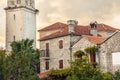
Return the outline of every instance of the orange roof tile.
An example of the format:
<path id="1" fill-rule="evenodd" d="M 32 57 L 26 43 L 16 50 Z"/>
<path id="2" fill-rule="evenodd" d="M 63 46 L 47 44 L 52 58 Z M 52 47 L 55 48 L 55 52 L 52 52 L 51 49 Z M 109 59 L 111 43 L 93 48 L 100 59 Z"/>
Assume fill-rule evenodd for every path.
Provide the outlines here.
<path id="1" fill-rule="evenodd" d="M 55 29 L 62 28 L 62 30 L 51 34 L 43 37 L 39 40 L 45 40 L 58 37 L 64 36 L 69 34 L 68 29 L 68 25 L 63 23 L 58 22 L 56 23 L 51 25 L 39 30 L 40 31 L 54 30 Z M 75 33 L 73 34 L 78 35 L 90 35 L 90 28 L 91 30 L 90 26 L 84 26 L 79 25 L 75 26 Z M 107 25 L 103 24 L 97 24 L 97 30 L 100 31 L 110 31 L 115 32 L 117 29 Z"/>
<path id="2" fill-rule="evenodd" d="M 39 78 L 43 78 L 47 76 L 49 72 L 44 72 L 39 74 Z"/>
<path id="3" fill-rule="evenodd" d="M 90 41 L 96 44 L 99 44 L 106 40 L 106 38 L 102 37 L 89 36 L 83 36 L 85 37 Z"/>
<path id="4" fill-rule="evenodd" d="M 53 24 L 39 30 L 37 31 L 44 31 L 57 29 L 66 27 L 68 25 L 60 22 L 57 22 Z"/>

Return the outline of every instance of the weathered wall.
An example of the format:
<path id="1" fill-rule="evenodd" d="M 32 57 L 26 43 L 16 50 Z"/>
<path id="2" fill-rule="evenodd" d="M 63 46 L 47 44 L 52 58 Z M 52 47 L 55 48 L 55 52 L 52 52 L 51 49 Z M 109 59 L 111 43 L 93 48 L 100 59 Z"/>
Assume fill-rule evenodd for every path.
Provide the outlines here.
<path id="1" fill-rule="evenodd" d="M 69 50 L 70 42 L 70 36 L 63 36 L 65 37 L 61 37 L 48 40 L 42 41 L 40 43 L 40 50 L 45 50 L 46 46 L 46 43 L 49 43 L 50 57 L 50 61 L 49 59 L 50 65 L 50 69 L 54 68 L 55 69 L 59 69 L 59 60 L 63 60 L 63 67 L 65 68 L 69 67 L 69 62 L 68 62 L 70 59 L 70 54 Z M 45 72 L 46 71 L 45 68 L 45 61 L 47 61 L 42 59 L 41 62 L 40 67 L 41 65 L 40 69 L 41 67 L 41 72 Z M 61 49 L 59 49 L 59 40 L 63 40 L 63 48 Z M 76 39 L 74 36 L 75 41 L 76 40 L 81 36 L 76 36 Z"/>
<path id="2" fill-rule="evenodd" d="M 102 44 L 101 43 L 100 50 L 100 59 L 101 63 L 100 63 L 102 71 L 106 72 L 110 72 L 108 71 L 113 72 L 117 70 L 120 69 L 120 66 L 118 65 L 113 65 L 112 60 L 112 53 L 119 52 L 120 52 L 120 32 L 117 33 L 110 38 L 105 42 Z"/>
<path id="3" fill-rule="evenodd" d="M 6 10 L 6 48 L 9 52 L 11 50 L 10 45 L 10 43 L 14 40 L 14 36 L 15 36 L 15 40 L 19 40 L 28 38 L 30 39 L 34 39 L 35 42 L 36 40 L 36 16 L 35 12 L 32 11 L 24 8 L 16 8 L 18 9 L 14 9 Z M 35 44 L 34 42 L 34 46 L 35 48 Z"/>
<path id="4" fill-rule="evenodd" d="M 49 51 L 50 57 L 49 63 L 50 61 L 49 66 L 50 69 L 54 68 L 55 69 L 59 69 L 59 60 L 63 60 L 63 64 L 64 62 L 63 67 L 65 68 L 69 66 L 69 65 L 68 61 L 70 57 L 69 56 L 69 44 L 70 46 L 69 42 L 70 38 L 69 36 L 63 36 L 65 37 L 61 37 L 57 38 L 44 41 L 41 41 L 40 44 L 40 50 L 45 50 L 46 48 L 46 43 L 49 43 L 49 49 L 50 53 Z M 41 68 L 41 72 L 45 72 L 46 71 L 45 68 L 45 61 L 47 61 L 42 59 L 41 62 L 40 67 L 41 65 L 40 70 Z M 59 49 L 59 40 L 63 40 L 63 49 Z"/>

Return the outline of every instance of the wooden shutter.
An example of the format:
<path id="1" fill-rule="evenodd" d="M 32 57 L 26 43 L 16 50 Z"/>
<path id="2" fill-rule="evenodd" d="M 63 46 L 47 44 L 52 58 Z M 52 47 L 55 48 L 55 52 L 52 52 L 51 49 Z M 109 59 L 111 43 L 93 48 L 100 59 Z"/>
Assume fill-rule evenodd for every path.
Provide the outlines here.
<path id="1" fill-rule="evenodd" d="M 62 49 L 63 47 L 63 40 L 60 40 L 59 43 L 59 48 Z"/>
<path id="2" fill-rule="evenodd" d="M 49 70 L 49 61 L 47 61 L 45 62 L 46 70 Z"/>
<path id="3" fill-rule="evenodd" d="M 46 43 L 46 50 L 49 49 L 49 43 Z"/>
<path id="4" fill-rule="evenodd" d="M 63 68 L 63 60 L 60 60 L 59 63 L 59 67 L 60 69 Z"/>
<path id="5" fill-rule="evenodd" d="M 49 43 L 46 43 L 46 57 L 49 57 Z"/>
<path id="6" fill-rule="evenodd" d="M 95 54 L 90 54 L 90 60 L 93 65 L 95 62 Z"/>

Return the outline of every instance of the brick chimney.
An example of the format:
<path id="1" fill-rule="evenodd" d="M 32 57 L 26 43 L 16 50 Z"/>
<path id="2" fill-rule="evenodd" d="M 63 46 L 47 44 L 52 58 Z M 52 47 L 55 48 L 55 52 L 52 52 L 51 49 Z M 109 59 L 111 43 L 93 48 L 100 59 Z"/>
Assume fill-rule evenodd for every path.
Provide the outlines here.
<path id="1" fill-rule="evenodd" d="M 90 25 L 91 28 L 90 33 L 92 36 L 98 36 L 97 26 L 97 22 L 95 21 L 96 22 L 91 22 Z"/>

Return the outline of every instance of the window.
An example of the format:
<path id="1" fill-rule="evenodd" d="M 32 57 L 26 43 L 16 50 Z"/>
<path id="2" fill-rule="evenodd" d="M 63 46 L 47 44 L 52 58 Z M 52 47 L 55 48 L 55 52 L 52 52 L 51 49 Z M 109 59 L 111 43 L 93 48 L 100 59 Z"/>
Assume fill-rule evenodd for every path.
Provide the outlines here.
<path id="1" fill-rule="evenodd" d="M 17 0 L 17 4 L 20 4 L 21 2 L 21 0 Z"/>
<path id="2" fill-rule="evenodd" d="M 33 3 L 32 0 L 30 0 L 30 5 L 31 7 Z"/>
<path id="3" fill-rule="evenodd" d="M 46 43 L 46 49 L 49 49 L 49 43 Z"/>
<path id="4" fill-rule="evenodd" d="M 14 1 L 10 1 L 10 5 L 14 5 L 15 4 Z"/>
<path id="5" fill-rule="evenodd" d="M 26 0 L 26 5 L 28 5 L 28 1 Z"/>
<path id="6" fill-rule="evenodd" d="M 15 42 L 15 36 L 14 34 L 13 39 Z"/>
<path id="7" fill-rule="evenodd" d="M 49 70 L 49 61 L 47 61 L 46 60 L 45 65 L 46 70 Z"/>
<path id="8" fill-rule="evenodd" d="M 113 65 L 120 65 L 120 52 L 114 52 L 116 53 L 112 53 L 112 61 Z"/>
<path id="9" fill-rule="evenodd" d="M 15 14 L 13 16 L 15 21 Z"/>
<path id="10" fill-rule="evenodd" d="M 59 48 L 62 49 L 63 47 L 63 40 L 60 40 L 59 43 Z"/>
<path id="11" fill-rule="evenodd" d="M 59 60 L 59 68 L 62 69 L 63 67 L 63 60 Z"/>
<path id="12" fill-rule="evenodd" d="M 49 57 L 49 43 L 46 43 L 46 57 Z"/>

